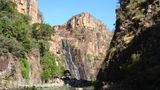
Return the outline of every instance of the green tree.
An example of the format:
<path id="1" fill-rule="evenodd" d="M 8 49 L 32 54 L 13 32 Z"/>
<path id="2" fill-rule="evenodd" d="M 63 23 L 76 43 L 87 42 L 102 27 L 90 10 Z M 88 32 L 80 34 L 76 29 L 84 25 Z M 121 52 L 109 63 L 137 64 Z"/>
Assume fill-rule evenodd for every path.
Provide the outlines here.
<path id="1" fill-rule="evenodd" d="M 14 38 L 9 38 L 5 37 L 2 35 L 0 35 L 0 43 L 1 41 L 0 46 L 0 55 L 2 55 L 6 53 L 11 53 L 15 56 L 20 57 L 24 57 L 24 53 L 25 54 L 23 46 Z"/>
<path id="2" fill-rule="evenodd" d="M 44 39 L 42 40 L 46 40 L 50 39 L 51 35 L 52 35 L 53 31 L 52 27 L 50 25 L 46 24 L 34 23 L 36 24 L 33 24 L 32 28 L 32 32 L 33 36 L 32 34 L 33 38 L 35 38 L 37 40 Z"/>
<path id="3" fill-rule="evenodd" d="M 15 13 L 16 11 L 16 4 L 14 3 L 10 0 L 0 0 L 0 11 L 3 12 Z M 10 14 L 10 16 L 11 16 L 11 15 Z"/>
<path id="4" fill-rule="evenodd" d="M 31 27 L 29 23 L 29 17 L 25 15 L 18 13 L 15 7 L 16 6 L 15 3 L 14 3 L 10 0 L 0 0 L 0 34 L 1 34 L 5 37 L 9 39 L 9 38 L 12 39 L 10 38 L 17 40 L 20 45 L 18 46 L 23 46 L 23 47 L 27 52 L 30 51 L 33 45 L 33 40 L 31 36 Z"/>
<path id="5" fill-rule="evenodd" d="M 43 67 L 42 78 L 43 80 L 48 81 L 50 79 L 55 77 L 56 76 L 61 76 L 63 74 L 63 70 L 64 71 L 62 62 L 60 62 L 61 60 L 55 55 L 49 52 L 46 52 L 42 58 L 41 59 L 41 63 Z"/>

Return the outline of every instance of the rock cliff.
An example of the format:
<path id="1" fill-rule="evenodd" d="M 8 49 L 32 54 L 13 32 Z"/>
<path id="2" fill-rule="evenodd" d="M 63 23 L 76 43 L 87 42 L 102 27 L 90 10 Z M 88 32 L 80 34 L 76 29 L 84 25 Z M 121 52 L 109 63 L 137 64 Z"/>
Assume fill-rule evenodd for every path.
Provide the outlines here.
<path id="1" fill-rule="evenodd" d="M 160 15 L 160 1 L 158 0 L 120 0 L 120 8 L 116 10 L 117 16 L 115 33 L 111 42 L 109 50 L 107 56 L 101 69 L 99 72 L 98 76 L 98 80 L 103 81 L 107 83 L 112 83 L 110 87 L 111 90 L 156 90 L 160 89 L 160 80 L 158 79 L 160 74 L 160 56 L 159 50 L 160 40 L 159 42 L 160 34 L 158 33 L 160 30 Z"/>
<path id="2" fill-rule="evenodd" d="M 17 7 L 16 7 L 18 12 L 22 13 L 23 14 L 29 15 L 31 18 L 31 23 L 42 23 L 42 16 L 38 8 L 38 2 L 40 1 L 36 0 L 11 0 L 16 3 Z"/>
<path id="3" fill-rule="evenodd" d="M 40 59 L 40 55 L 39 50 L 33 50 L 32 52 L 28 53 L 27 58 L 28 60 L 27 61 L 29 65 L 29 76 L 28 80 L 24 79 L 21 72 L 22 68 L 20 60 L 11 54 L 1 56 L 0 59 L 0 63 L 1 67 L 0 72 L 0 84 L 1 86 L 14 87 L 12 86 L 17 87 L 22 85 L 33 84 L 40 84 L 41 82 L 41 70 Z"/>
<path id="4" fill-rule="evenodd" d="M 74 16 L 69 20 L 68 21 L 66 25 L 67 27 L 67 29 L 89 29 L 102 30 L 106 30 L 106 26 L 99 20 L 95 19 L 90 13 L 81 13 L 81 14 Z"/>
<path id="5" fill-rule="evenodd" d="M 106 26 L 100 21 L 93 17 L 91 14 L 87 13 L 82 13 L 72 17 L 65 25 L 59 26 L 54 26 L 55 33 L 53 37 L 52 35 L 50 42 L 49 40 L 50 46 L 50 51 L 57 54 L 59 57 L 63 57 L 66 63 L 66 70 L 68 69 L 73 76 L 74 78 L 81 79 L 95 79 L 95 77 L 100 66 L 104 58 L 105 58 L 106 52 L 109 46 L 111 38 L 112 38 L 112 32 L 106 30 Z M 79 74 L 80 75 L 75 74 L 77 71 Z M 77 69 L 72 69 L 75 68 Z"/>
<path id="6" fill-rule="evenodd" d="M 26 52 L 25 52 L 23 57 L 18 57 L 11 53 L 0 54 L 0 87 L 24 87 L 30 85 L 40 85 L 46 83 L 52 82 L 52 80 L 56 75 L 60 76 L 56 70 L 59 71 L 64 68 L 60 67 L 61 66 L 59 62 L 65 63 L 64 67 L 66 71 L 70 71 L 69 72 L 72 76 L 72 78 L 75 78 L 79 80 L 83 79 L 84 81 L 87 80 L 95 79 L 99 69 L 106 55 L 110 42 L 113 33 L 107 30 L 105 25 L 100 21 L 93 17 L 91 14 L 87 13 L 82 13 L 72 17 L 67 23 L 63 25 L 53 26 L 54 32 L 53 34 L 51 31 L 52 34 L 50 39 L 46 39 L 44 35 L 39 41 L 35 36 L 34 41 L 36 38 L 37 42 L 36 45 L 30 50 Z M 41 33 L 44 33 L 50 37 L 49 32 L 47 32 L 45 32 L 46 28 L 42 28 L 45 31 L 38 32 L 38 34 L 35 33 L 37 32 L 33 32 L 34 34 L 32 35 L 41 35 Z M 43 74 L 48 75 L 52 78 L 44 79 L 43 79 Z M 33 31 L 37 31 L 42 29 L 41 28 L 41 27 L 38 23 L 38 29 L 34 30 L 33 28 Z M 3 45 L 1 45 L 1 49 L 5 49 L 4 48 L 3 46 L 8 45 L 8 43 Z M 18 53 L 18 49 L 13 49 L 13 51 L 17 51 Z M 45 73 L 44 74 L 44 69 L 47 69 Z M 8 49 L 12 51 L 12 49 L 12 47 Z M 49 52 L 48 49 L 48 44 L 49 42 Z M 48 54 L 44 57 L 43 54 Z M 53 55 L 49 53 L 52 51 Z M 50 72 L 56 72 L 54 73 L 48 73 Z M 48 43 L 47 44 L 47 40 L 49 40 Z M 52 28 L 51 29 L 47 29 L 47 30 L 51 30 Z M 59 66 L 60 68 L 56 68 Z M 53 76 L 51 75 L 56 74 Z M 56 57 L 58 56 L 59 58 Z"/>

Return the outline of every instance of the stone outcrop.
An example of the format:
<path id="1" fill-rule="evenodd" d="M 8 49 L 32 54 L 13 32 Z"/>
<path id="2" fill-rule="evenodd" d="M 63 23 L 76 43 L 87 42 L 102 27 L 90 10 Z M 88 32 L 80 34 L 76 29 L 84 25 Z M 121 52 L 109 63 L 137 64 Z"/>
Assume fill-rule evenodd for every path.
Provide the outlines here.
<path id="1" fill-rule="evenodd" d="M 3 55 L 5 56 L 0 56 L 0 79 L 2 79 L 6 76 L 10 76 L 9 75 L 11 72 L 11 64 L 9 60 L 12 60 L 10 59 L 12 58 L 7 55 Z"/>
<path id="2" fill-rule="evenodd" d="M 17 7 L 17 11 L 23 14 L 29 15 L 31 18 L 31 23 L 41 23 L 42 21 L 42 16 L 38 8 L 38 0 L 11 0 L 16 3 Z"/>
<path id="3" fill-rule="evenodd" d="M 76 79 L 95 79 L 95 77 L 99 68 L 100 67 L 103 60 L 105 58 L 106 52 L 109 46 L 111 38 L 112 38 L 112 32 L 106 30 L 106 26 L 101 22 L 93 17 L 91 14 L 87 13 L 82 13 L 72 17 L 65 25 L 61 26 L 54 26 L 55 33 L 53 37 L 52 35 L 50 42 L 49 40 L 50 46 L 50 51 L 57 54 L 59 57 L 63 57 L 65 59 L 63 60 L 68 60 L 68 58 L 73 59 L 72 61 L 67 61 L 74 63 L 78 69 L 81 75 Z M 62 41 L 66 41 L 67 42 L 66 45 L 70 46 L 67 48 L 71 48 L 70 50 L 65 47 L 62 45 Z M 69 69 L 68 65 L 67 67 L 66 65 L 66 69 Z M 70 54 L 71 54 L 71 56 L 67 56 Z M 69 71 L 72 73 L 73 69 L 72 71 Z M 66 53 L 67 51 L 68 53 L 68 54 Z"/>
<path id="4" fill-rule="evenodd" d="M 37 84 L 41 83 L 41 77 L 42 69 L 40 61 L 40 54 L 39 50 L 36 49 L 34 50 L 27 55 L 29 56 L 27 56 L 30 67 L 30 71 L 29 82 L 32 84 Z"/>
<path id="5" fill-rule="evenodd" d="M 69 20 L 68 21 L 66 25 L 67 27 L 67 29 L 89 29 L 102 30 L 106 30 L 106 26 L 99 20 L 95 19 L 90 13 L 81 13 L 81 14 L 74 16 Z"/>
<path id="6" fill-rule="evenodd" d="M 39 50 L 34 50 L 28 54 L 27 57 L 28 60 L 27 61 L 29 64 L 29 79 L 27 80 L 22 77 L 21 68 L 22 68 L 20 62 L 20 60 L 14 56 L 10 54 L 6 55 L 4 55 L 0 56 L 0 85 L 2 86 L 13 87 L 17 87 L 22 85 L 33 84 L 40 84 L 41 82 L 41 73 L 42 69 L 41 71 L 40 58 L 40 54 Z"/>
<path id="7" fill-rule="evenodd" d="M 120 8 L 116 10 L 117 16 L 115 33 L 111 42 L 109 50 L 107 56 L 101 69 L 98 75 L 98 79 L 107 83 L 112 83 L 110 87 L 111 89 L 120 90 L 149 90 L 160 89 L 160 81 L 158 78 L 160 74 L 160 47 L 159 49 L 160 41 L 159 39 L 160 35 L 158 32 L 160 31 L 159 19 L 160 11 L 160 1 L 158 0 L 120 0 Z"/>

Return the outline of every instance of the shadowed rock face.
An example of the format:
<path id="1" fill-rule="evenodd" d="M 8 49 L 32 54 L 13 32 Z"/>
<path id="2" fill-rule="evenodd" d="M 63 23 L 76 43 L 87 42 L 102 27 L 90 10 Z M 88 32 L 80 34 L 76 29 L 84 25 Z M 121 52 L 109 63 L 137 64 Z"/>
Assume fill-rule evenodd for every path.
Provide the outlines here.
<path id="1" fill-rule="evenodd" d="M 121 4 L 119 9 L 117 9 L 117 13 L 116 30 L 112 40 L 110 46 L 107 56 L 98 75 L 98 80 L 104 81 L 107 82 L 111 82 L 113 83 L 110 88 L 112 89 L 119 90 L 151 90 L 160 89 L 160 80 L 157 78 L 160 74 L 160 52 L 159 54 L 160 46 L 159 48 L 160 42 L 160 34 L 158 33 L 160 30 L 160 18 L 160 7 L 160 1 L 158 0 L 120 0 L 120 4 Z"/>
<path id="2" fill-rule="evenodd" d="M 69 69 L 72 75 L 76 75 L 78 74 L 74 74 L 73 71 L 79 72 L 79 73 L 78 77 L 74 76 L 75 78 L 80 79 L 95 79 L 95 77 L 100 66 L 105 57 L 107 49 L 108 49 L 110 41 L 112 37 L 112 32 L 110 32 L 106 30 L 106 26 L 98 20 L 93 17 L 88 13 L 82 13 L 72 17 L 65 25 L 60 26 L 54 26 L 55 33 L 53 37 L 52 35 L 50 42 L 49 40 L 50 46 L 50 51 L 57 54 L 59 57 L 64 58 L 65 61 L 71 63 L 66 63 L 71 65 L 65 65 L 66 69 Z M 62 45 L 62 41 L 66 41 L 68 43 L 64 43 L 68 46 L 67 48 L 65 45 Z M 72 70 L 71 69 L 75 68 L 76 66 L 76 69 Z M 70 68 L 68 68 L 67 67 L 68 66 L 70 66 Z M 72 60 L 70 60 L 71 58 L 72 56 Z M 70 62 L 73 61 L 73 63 Z M 69 49 L 69 48 L 70 48 L 70 52 Z"/>

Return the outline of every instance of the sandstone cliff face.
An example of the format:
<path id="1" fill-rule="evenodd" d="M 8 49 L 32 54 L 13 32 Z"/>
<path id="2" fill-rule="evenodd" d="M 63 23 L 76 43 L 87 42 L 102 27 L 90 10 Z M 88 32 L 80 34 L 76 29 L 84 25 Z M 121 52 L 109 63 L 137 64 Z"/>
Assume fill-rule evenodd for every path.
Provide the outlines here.
<path id="1" fill-rule="evenodd" d="M 81 13 L 81 14 L 74 16 L 68 21 L 66 25 L 67 27 L 67 29 L 84 29 L 82 28 L 89 29 L 102 30 L 106 30 L 106 26 L 99 20 L 95 19 L 90 13 Z"/>
<path id="2" fill-rule="evenodd" d="M 17 11 L 23 14 L 29 15 L 31 18 L 31 23 L 42 23 L 42 16 L 38 8 L 38 0 L 11 0 L 16 3 L 17 7 Z"/>
<path id="3" fill-rule="evenodd" d="M 159 50 L 160 40 L 159 42 L 160 35 L 158 32 L 160 31 L 160 27 L 159 23 L 160 17 L 160 1 L 158 0 L 120 0 L 120 7 L 121 8 L 117 9 L 117 13 L 116 30 L 110 45 L 109 52 L 104 62 L 104 64 L 98 75 L 98 79 L 102 81 L 111 82 L 115 83 L 111 85 L 115 88 L 114 84 L 115 85 L 118 85 L 117 88 L 124 90 L 124 89 L 129 90 L 149 90 L 160 89 L 160 83 L 159 79 L 157 79 L 160 74 L 160 55 Z"/>
<path id="4" fill-rule="evenodd" d="M 3 86 L 12 87 L 16 87 L 29 84 L 40 84 L 41 82 L 41 70 L 40 59 L 40 55 L 39 50 L 34 50 L 28 54 L 27 57 L 28 60 L 27 61 L 29 64 L 29 79 L 27 80 L 22 77 L 21 68 L 22 68 L 20 62 L 20 60 L 14 56 L 10 54 L 1 56 L 0 59 L 0 67 L 1 65 L 0 74 L 0 85 Z"/>
<path id="5" fill-rule="evenodd" d="M 6 76 L 8 76 L 11 71 L 11 63 L 9 61 L 11 58 L 9 56 L 5 55 L 4 56 L 0 56 L 0 79 L 2 79 Z"/>
<path id="6" fill-rule="evenodd" d="M 110 41 L 112 37 L 112 32 L 110 32 L 106 30 L 106 26 L 98 20 L 93 17 L 88 13 L 82 13 L 72 17 L 64 26 L 54 26 L 55 34 L 51 39 L 49 42 L 50 44 L 50 51 L 57 54 L 59 56 L 64 58 L 64 60 L 66 59 L 65 52 L 68 52 L 71 47 L 71 53 L 72 57 L 66 57 L 68 58 L 72 58 L 75 64 L 80 71 L 80 73 L 82 72 L 86 75 L 82 75 L 78 78 L 76 79 L 84 79 L 95 78 L 96 75 L 100 65 L 105 57 L 107 49 L 108 49 Z M 66 41 L 68 46 L 63 47 L 62 42 L 62 41 Z M 66 69 L 69 69 L 69 66 L 66 66 Z M 71 71 L 70 71 L 71 73 L 73 72 Z"/>
<path id="7" fill-rule="evenodd" d="M 34 50 L 27 55 L 29 56 L 27 56 L 30 67 L 30 73 L 29 80 L 30 84 L 36 84 L 41 83 L 41 77 L 42 69 L 42 65 L 40 63 L 40 53 L 38 49 L 36 49 Z"/>

